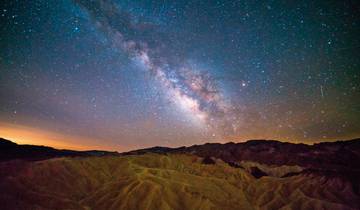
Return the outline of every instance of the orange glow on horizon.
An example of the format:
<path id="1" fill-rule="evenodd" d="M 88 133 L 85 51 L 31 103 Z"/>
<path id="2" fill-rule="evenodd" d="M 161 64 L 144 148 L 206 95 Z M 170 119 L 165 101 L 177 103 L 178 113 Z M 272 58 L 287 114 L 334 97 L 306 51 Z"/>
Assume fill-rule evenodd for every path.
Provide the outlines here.
<path id="1" fill-rule="evenodd" d="M 59 149 L 85 150 L 103 150 L 114 151 L 115 149 L 111 147 L 103 145 L 94 145 L 94 139 L 92 139 L 76 136 L 67 135 L 45 130 L 40 129 L 26 126 L 0 122 L 0 137 L 14 142 L 18 144 L 40 145 L 53 147 Z M 79 142 L 81 143 L 74 143 Z"/>

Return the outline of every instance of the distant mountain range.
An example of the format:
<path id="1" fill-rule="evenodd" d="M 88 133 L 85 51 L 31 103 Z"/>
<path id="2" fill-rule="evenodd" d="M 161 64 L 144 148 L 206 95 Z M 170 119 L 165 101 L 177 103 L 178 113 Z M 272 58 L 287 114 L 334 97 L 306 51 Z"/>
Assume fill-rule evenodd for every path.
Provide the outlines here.
<path id="1" fill-rule="evenodd" d="M 94 150 L 84 151 L 65 150 L 63 149 L 61 150 L 46 146 L 24 145 L 20 145 L 6 139 L 0 138 L 0 162 L 3 161 L 13 160 L 16 159 L 33 161 L 42 160 L 59 157 L 79 157 L 100 156 L 115 155 L 119 155 L 119 152 L 114 152 Z"/>
<path id="2" fill-rule="evenodd" d="M 155 147 L 131 151 L 122 154 L 131 155 L 135 155 L 147 153 L 157 153 L 161 154 L 168 153 L 183 153 L 196 155 L 202 157 L 212 157 L 220 159 L 226 162 L 253 161 L 269 165 L 297 165 L 305 167 L 328 168 L 356 168 L 360 169 L 360 139 L 355 139 L 351 140 L 330 142 L 323 142 L 312 145 L 302 144 L 297 144 L 272 140 L 250 140 L 246 142 L 236 143 L 231 142 L 223 144 L 217 143 L 208 143 L 201 145 L 196 145 L 188 147 L 171 148 L 165 147 Z"/>
<path id="3" fill-rule="evenodd" d="M 236 143 L 231 142 L 223 144 L 217 143 L 208 143 L 201 145 L 195 145 L 188 147 L 168 148 L 170 147 L 154 147 L 136 150 L 122 153 L 96 150 L 83 151 L 67 150 L 61 150 L 46 146 L 24 145 L 20 145 L 5 139 L 0 138 L 0 161 L 17 159 L 28 160 L 41 160 L 59 157 L 78 157 L 101 156 L 138 155 L 148 153 L 167 154 L 171 153 L 176 154 L 190 154 L 202 157 L 208 157 L 220 159 L 228 163 L 235 163 L 241 161 L 252 161 L 269 165 L 298 165 L 306 168 L 335 169 L 360 169 L 360 139 L 356 139 L 343 141 L 317 143 L 313 145 L 301 144 L 297 144 L 272 140 L 250 140 L 246 142 Z"/>

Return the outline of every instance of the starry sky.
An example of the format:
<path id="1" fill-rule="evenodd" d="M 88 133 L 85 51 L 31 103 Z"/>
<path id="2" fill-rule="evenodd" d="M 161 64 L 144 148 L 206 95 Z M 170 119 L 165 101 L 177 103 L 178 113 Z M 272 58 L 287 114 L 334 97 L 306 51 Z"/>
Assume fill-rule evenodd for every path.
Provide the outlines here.
<path id="1" fill-rule="evenodd" d="M 360 4 L 356 1 L 233 1 L 97 0 L 4 0 L 0 5 L 0 136 L 22 143 L 47 145 L 59 148 L 84 149 L 102 149 L 123 151 L 152 146 L 179 146 L 214 142 L 243 141 L 249 139 L 275 139 L 284 141 L 310 143 L 360 137 Z"/>

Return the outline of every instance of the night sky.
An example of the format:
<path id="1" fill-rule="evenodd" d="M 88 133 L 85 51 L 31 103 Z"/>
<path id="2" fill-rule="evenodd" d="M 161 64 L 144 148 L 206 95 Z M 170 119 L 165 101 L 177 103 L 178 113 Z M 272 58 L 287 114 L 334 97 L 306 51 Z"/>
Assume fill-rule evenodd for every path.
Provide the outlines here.
<path id="1" fill-rule="evenodd" d="M 69 0 L 4 0 L 0 5 L 0 136 L 20 143 L 48 145 L 60 148 L 87 149 L 102 149 L 123 151 L 152 146 L 179 146 L 213 142 L 243 141 L 249 139 L 275 139 L 284 141 L 310 143 L 360 137 L 360 4 L 356 1 L 197 1 Z"/>

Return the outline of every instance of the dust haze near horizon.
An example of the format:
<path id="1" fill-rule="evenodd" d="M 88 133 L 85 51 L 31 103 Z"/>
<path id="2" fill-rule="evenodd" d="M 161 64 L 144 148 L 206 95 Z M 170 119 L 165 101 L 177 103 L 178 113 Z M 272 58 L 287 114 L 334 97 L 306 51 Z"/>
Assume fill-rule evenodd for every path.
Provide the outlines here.
<path id="1" fill-rule="evenodd" d="M 244 141 L 250 139 L 272 139 L 300 143 L 309 143 L 356 138 L 360 137 L 360 61 L 358 57 L 360 47 L 359 18 L 359 5 L 350 1 L 328 2 L 322 1 L 302 2 L 204 1 L 151 1 L 69 0 L 51 1 L 37 0 L 32 2 L 19 0 L 0 2 L 0 136 L 19 143 L 38 144 L 60 148 L 81 149 L 99 149 L 123 151 L 154 146 L 168 146 L 173 147 L 213 142 Z"/>

